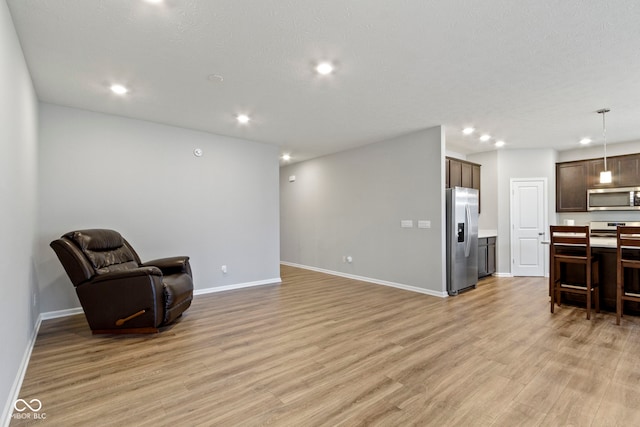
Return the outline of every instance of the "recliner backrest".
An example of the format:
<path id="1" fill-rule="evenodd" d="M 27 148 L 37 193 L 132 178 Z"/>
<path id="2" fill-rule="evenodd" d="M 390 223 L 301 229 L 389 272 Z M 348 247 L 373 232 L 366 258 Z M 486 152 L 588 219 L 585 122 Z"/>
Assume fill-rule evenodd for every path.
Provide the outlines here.
<path id="1" fill-rule="evenodd" d="M 124 238 L 117 231 L 104 229 L 92 229 L 88 230 L 80 230 L 68 233 L 50 244 L 58 255 L 64 267 L 75 286 L 89 280 L 95 276 L 114 271 L 118 271 L 136 268 L 140 265 L 140 260 L 137 254 Z"/>
<path id="2" fill-rule="evenodd" d="M 132 249 L 126 245 L 122 236 L 118 232 L 111 230 L 98 229 L 94 230 L 83 230 L 71 232 L 64 236 L 73 241 L 88 259 L 97 274 L 102 274 L 114 271 L 126 270 L 139 267 L 139 262 L 134 255 Z"/>

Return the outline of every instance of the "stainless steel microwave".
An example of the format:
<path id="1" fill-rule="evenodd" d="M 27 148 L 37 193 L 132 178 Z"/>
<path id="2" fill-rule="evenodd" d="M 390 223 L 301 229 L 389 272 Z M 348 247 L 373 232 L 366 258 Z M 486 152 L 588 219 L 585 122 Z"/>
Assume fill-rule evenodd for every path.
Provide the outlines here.
<path id="1" fill-rule="evenodd" d="M 621 188 L 588 189 L 587 193 L 587 205 L 589 211 L 620 210 L 640 210 L 640 187 L 625 187 Z"/>

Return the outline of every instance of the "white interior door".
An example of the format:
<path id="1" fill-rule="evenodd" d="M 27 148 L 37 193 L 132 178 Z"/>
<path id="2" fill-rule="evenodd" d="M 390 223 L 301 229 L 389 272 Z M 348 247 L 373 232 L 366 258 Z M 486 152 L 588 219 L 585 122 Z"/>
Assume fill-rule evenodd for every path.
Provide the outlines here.
<path id="1" fill-rule="evenodd" d="M 547 185 L 546 178 L 534 178 L 530 179 L 511 179 L 511 257 L 512 261 L 511 270 L 512 276 L 545 276 L 545 249 L 542 243 L 545 236 L 547 222 L 546 197 L 546 189 Z"/>

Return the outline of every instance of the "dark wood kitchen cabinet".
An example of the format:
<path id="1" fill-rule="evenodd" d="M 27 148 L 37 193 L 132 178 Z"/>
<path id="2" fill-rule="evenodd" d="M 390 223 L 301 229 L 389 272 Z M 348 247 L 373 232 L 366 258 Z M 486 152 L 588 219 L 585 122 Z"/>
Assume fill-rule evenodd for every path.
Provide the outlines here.
<path id="1" fill-rule="evenodd" d="M 461 186 L 464 187 L 469 188 L 473 188 L 472 185 L 472 165 L 468 163 L 464 162 L 461 162 Z"/>
<path id="2" fill-rule="evenodd" d="M 587 212 L 587 189 L 596 188 L 635 187 L 640 186 L 640 154 L 633 154 L 629 155 L 607 157 L 607 169 L 612 172 L 612 183 L 606 184 L 599 184 L 600 171 L 604 171 L 604 158 L 600 158 L 577 161 L 556 163 L 556 212 Z"/>
<path id="3" fill-rule="evenodd" d="M 452 188 L 458 186 L 462 187 L 462 165 L 461 161 L 454 159 L 449 159 L 449 187 L 447 188 Z"/>
<path id="4" fill-rule="evenodd" d="M 623 187 L 640 186 L 640 155 L 634 155 L 630 156 L 624 156 L 614 157 L 607 161 L 609 167 L 611 167 L 613 179 L 613 183 L 615 187 Z"/>
<path id="5" fill-rule="evenodd" d="M 587 163 L 583 161 L 576 162 L 556 163 L 556 212 L 583 212 L 587 210 Z"/>
<path id="6" fill-rule="evenodd" d="M 446 188 L 451 188 L 457 186 L 473 188 L 480 190 L 480 181 L 481 165 L 463 160 L 447 157 L 445 158 L 446 170 L 445 172 L 446 176 Z"/>
<path id="7" fill-rule="evenodd" d="M 587 188 L 605 188 L 610 187 L 614 184 L 600 184 L 599 180 L 600 178 L 600 172 L 604 171 L 604 162 L 603 157 L 599 159 L 594 159 L 586 161 L 587 169 Z M 608 159 L 608 169 L 611 170 L 611 159 Z M 586 201 L 585 203 L 585 211 L 586 209 Z"/>
<path id="8" fill-rule="evenodd" d="M 495 273 L 496 269 L 496 237 L 478 238 L 478 279 Z"/>
<path id="9" fill-rule="evenodd" d="M 480 189 L 481 170 L 480 165 L 477 165 L 473 164 L 472 167 L 472 179 L 471 188 Z"/>
<path id="10" fill-rule="evenodd" d="M 479 194 L 481 189 L 481 165 L 463 160 L 454 158 L 446 157 L 445 162 L 445 182 L 446 188 L 450 188 L 458 186 L 477 189 Z"/>
<path id="11" fill-rule="evenodd" d="M 599 184 L 600 171 L 604 171 L 604 158 L 588 160 L 588 188 L 629 187 L 640 186 L 640 154 L 638 155 L 616 156 L 607 159 L 607 169 L 612 172 L 612 183 L 606 184 Z"/>

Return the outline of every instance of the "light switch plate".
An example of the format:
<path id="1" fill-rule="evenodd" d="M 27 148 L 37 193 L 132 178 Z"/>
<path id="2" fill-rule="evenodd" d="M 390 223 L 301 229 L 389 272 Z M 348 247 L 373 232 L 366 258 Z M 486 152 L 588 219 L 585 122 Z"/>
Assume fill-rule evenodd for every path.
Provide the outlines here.
<path id="1" fill-rule="evenodd" d="M 401 220 L 401 228 L 413 228 L 413 220 Z"/>
<path id="2" fill-rule="evenodd" d="M 424 229 L 428 229 L 431 228 L 431 221 L 429 220 L 418 220 L 418 228 Z"/>

